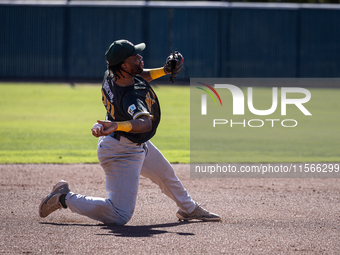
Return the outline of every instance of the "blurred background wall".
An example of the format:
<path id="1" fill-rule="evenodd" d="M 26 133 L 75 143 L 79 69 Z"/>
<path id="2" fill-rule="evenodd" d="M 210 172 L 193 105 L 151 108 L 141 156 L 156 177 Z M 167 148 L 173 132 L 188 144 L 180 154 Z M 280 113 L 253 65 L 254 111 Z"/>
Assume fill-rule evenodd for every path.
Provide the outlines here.
<path id="1" fill-rule="evenodd" d="M 340 69 L 340 10 L 339 5 L 271 3 L 185 2 L 65 2 L 0 2 L 0 80 L 58 80 L 101 81 L 106 67 L 104 52 L 114 40 L 125 38 L 134 43 L 146 42 L 148 48 L 142 53 L 147 68 L 162 66 L 170 50 L 179 50 L 185 57 L 185 68 L 178 78 L 183 79 L 207 77 L 339 77 Z"/>

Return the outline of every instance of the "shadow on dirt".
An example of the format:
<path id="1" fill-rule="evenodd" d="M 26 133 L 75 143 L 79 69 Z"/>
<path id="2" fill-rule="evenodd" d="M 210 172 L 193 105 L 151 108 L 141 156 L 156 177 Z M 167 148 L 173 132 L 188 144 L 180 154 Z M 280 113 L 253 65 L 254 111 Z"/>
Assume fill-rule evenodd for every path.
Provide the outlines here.
<path id="1" fill-rule="evenodd" d="M 127 225 L 123 226 L 109 225 L 101 224 L 93 225 L 89 224 L 69 223 L 58 223 L 44 222 L 40 222 L 40 224 L 52 225 L 57 226 L 71 226 L 94 227 L 99 227 L 104 230 L 108 230 L 108 233 L 98 234 L 94 235 L 113 235 L 119 237 L 151 237 L 155 235 L 170 233 L 175 233 L 175 234 L 188 236 L 189 235 L 194 235 L 194 233 L 182 232 L 173 232 L 166 229 L 176 227 L 189 224 L 200 223 L 200 221 L 182 221 L 180 222 L 170 223 L 139 226 L 133 226 Z"/>

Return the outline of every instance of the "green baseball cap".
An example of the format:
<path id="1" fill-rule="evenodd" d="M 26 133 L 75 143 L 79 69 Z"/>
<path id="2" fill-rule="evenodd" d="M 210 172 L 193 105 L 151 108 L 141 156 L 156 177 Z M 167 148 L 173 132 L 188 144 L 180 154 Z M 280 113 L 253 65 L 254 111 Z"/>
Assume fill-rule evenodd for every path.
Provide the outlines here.
<path id="1" fill-rule="evenodd" d="M 130 41 L 126 40 L 122 39 L 124 40 L 118 40 L 113 42 L 108 49 L 105 54 L 107 63 L 111 66 L 112 65 L 116 65 L 122 62 L 129 57 L 133 55 L 135 55 L 143 51 L 146 47 L 145 43 L 141 43 L 136 45 L 132 44 Z"/>

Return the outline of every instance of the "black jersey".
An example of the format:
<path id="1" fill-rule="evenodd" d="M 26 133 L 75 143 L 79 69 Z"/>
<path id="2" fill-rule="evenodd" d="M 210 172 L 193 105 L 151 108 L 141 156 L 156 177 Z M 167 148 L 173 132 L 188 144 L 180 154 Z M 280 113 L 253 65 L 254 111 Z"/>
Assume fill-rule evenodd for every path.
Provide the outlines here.
<path id="1" fill-rule="evenodd" d="M 127 138 L 131 141 L 137 143 L 142 143 L 147 141 L 155 135 L 160 119 L 161 115 L 159 103 L 155 93 L 149 84 L 145 79 L 138 75 L 134 77 L 135 84 L 124 87 L 117 85 L 114 81 L 114 79 L 108 76 L 108 71 L 106 71 L 102 86 L 102 101 L 107 111 L 106 119 L 112 121 L 122 121 L 133 120 L 145 115 L 151 116 L 152 120 L 152 127 L 151 131 L 144 133 L 131 133 L 120 131 L 114 132 Z"/>

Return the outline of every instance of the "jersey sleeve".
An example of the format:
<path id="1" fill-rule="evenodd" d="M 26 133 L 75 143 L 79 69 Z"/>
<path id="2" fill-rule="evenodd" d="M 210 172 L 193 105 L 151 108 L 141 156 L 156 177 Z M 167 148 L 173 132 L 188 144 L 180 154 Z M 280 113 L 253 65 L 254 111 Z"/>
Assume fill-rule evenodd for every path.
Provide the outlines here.
<path id="1" fill-rule="evenodd" d="M 134 120 L 142 116 L 152 116 L 148 110 L 145 104 L 141 99 L 134 95 L 133 95 L 126 97 L 126 98 L 123 103 L 123 110 L 125 114 L 129 119 L 133 119 Z"/>

